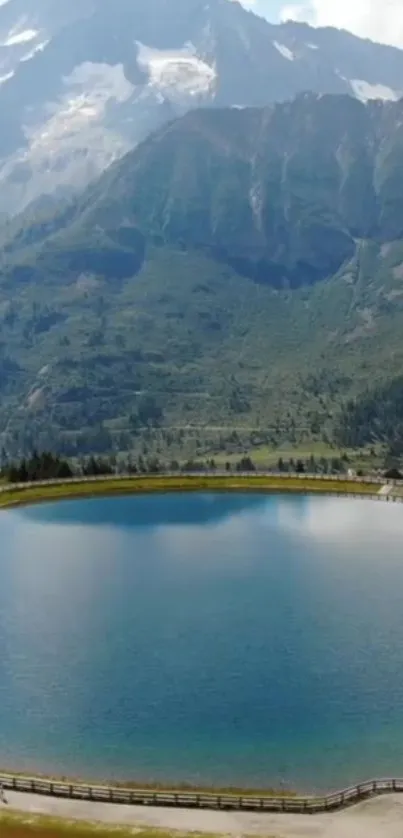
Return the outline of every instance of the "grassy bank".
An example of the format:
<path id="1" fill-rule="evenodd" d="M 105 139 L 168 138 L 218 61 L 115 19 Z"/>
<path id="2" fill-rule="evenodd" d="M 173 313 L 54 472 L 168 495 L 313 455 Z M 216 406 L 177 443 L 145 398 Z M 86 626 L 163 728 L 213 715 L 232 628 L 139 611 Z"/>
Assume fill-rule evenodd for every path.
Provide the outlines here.
<path id="1" fill-rule="evenodd" d="M 171 783 L 165 782 L 143 782 L 132 780 L 121 781 L 117 780 L 93 779 L 71 776 L 64 776 L 52 774 L 35 773 L 35 780 L 45 780 L 57 783 L 65 783 L 74 785 L 91 786 L 98 788 L 111 788 L 137 791 L 179 793 L 183 792 L 220 795 L 232 795 L 246 797 L 297 797 L 297 792 L 291 789 L 284 788 L 265 788 L 253 786 L 217 785 L 199 785 L 186 782 Z M 1 778 L 20 778 L 26 780 L 33 779 L 32 775 L 23 772 L 13 771 L 9 769 L 0 769 Z"/>
<path id="2" fill-rule="evenodd" d="M 73 483 L 69 482 L 53 485 L 39 485 L 26 488 L 10 489 L 0 493 L 0 509 L 45 501 L 138 493 L 178 491 L 178 492 L 199 491 L 252 491 L 342 494 L 373 495 L 379 491 L 380 485 L 349 480 L 318 480 L 307 477 L 301 479 L 280 475 L 266 476 L 257 474 L 245 476 L 230 475 L 226 476 L 207 475 L 149 476 L 139 476 L 122 479 L 108 479 L 92 482 Z"/>
<path id="3" fill-rule="evenodd" d="M 68 838 L 69 835 L 73 838 L 133 838 L 134 834 L 138 838 L 201 838 L 197 832 L 187 833 L 171 830 L 136 827 L 132 826 L 128 827 L 113 825 L 109 826 L 98 823 L 84 822 L 31 814 L 22 814 L 0 810 L 0 832 L 1 838 Z M 203 838 L 213 838 L 213 836 L 203 834 Z"/>

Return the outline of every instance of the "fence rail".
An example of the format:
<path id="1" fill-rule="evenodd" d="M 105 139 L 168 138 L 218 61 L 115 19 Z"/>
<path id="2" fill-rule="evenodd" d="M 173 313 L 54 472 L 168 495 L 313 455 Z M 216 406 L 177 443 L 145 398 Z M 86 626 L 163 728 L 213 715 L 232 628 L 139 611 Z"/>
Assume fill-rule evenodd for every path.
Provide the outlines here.
<path id="1" fill-rule="evenodd" d="M 161 807 L 196 808 L 261 812 L 269 812 L 313 814 L 339 810 L 379 795 L 403 792 L 403 778 L 371 780 L 322 797 L 282 797 L 211 792 L 175 790 L 156 790 L 94 785 L 5 774 L 0 774 L 0 782 L 5 790 L 62 798 L 131 805 L 149 805 Z"/>
<path id="2" fill-rule="evenodd" d="M 238 478 L 269 478 L 281 480 L 286 487 L 288 480 L 315 481 L 334 483 L 341 482 L 345 484 L 371 484 L 379 486 L 403 487 L 403 480 L 388 479 L 377 475 L 357 477 L 346 474 L 330 474 L 289 472 L 285 473 L 267 470 L 257 470 L 250 472 L 230 472 L 218 470 L 210 471 L 179 471 L 159 472 L 153 475 L 124 473 L 120 474 L 89 476 L 78 476 L 70 478 L 52 479 L 37 481 L 30 481 L 6 484 L 0 485 L 0 494 L 7 492 L 45 486 L 53 486 L 75 484 L 85 484 L 101 482 L 111 482 L 132 480 L 134 482 L 152 476 L 155 481 L 156 485 L 165 478 L 197 477 L 202 478 L 216 477 L 237 479 Z"/>

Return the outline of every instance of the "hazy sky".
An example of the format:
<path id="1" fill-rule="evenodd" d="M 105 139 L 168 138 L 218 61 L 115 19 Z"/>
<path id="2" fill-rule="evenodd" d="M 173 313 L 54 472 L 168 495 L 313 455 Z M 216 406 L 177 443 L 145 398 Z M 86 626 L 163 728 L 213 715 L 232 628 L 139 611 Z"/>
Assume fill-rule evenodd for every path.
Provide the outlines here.
<path id="1" fill-rule="evenodd" d="M 273 21 L 290 18 L 307 21 L 312 24 L 322 26 L 331 25 L 347 29 L 358 35 L 398 46 L 403 48 L 403 0 L 290 0 L 286 2 L 282 0 L 242 0 L 244 5 L 254 9 L 259 13 L 266 16 Z"/>

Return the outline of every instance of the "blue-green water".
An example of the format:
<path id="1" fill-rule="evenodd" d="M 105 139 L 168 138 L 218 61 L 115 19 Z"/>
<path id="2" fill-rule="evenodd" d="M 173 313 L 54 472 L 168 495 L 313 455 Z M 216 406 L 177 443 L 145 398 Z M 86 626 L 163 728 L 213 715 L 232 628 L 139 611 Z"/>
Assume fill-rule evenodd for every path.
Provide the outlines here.
<path id="1" fill-rule="evenodd" d="M 375 775 L 403 775 L 403 507 L 359 500 L 282 496 L 203 494 L 119 498 L 59 503 L 0 513 L 0 765 L 21 770 L 36 770 L 94 777 L 264 786 L 284 784 L 302 789 L 327 788 Z"/>

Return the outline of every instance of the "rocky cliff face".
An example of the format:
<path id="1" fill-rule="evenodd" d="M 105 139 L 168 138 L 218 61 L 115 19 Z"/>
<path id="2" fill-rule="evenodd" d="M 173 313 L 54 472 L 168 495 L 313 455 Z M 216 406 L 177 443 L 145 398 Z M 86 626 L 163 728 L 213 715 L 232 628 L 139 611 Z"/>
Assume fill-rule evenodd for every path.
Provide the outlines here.
<path id="1" fill-rule="evenodd" d="M 304 438 L 308 428 L 316 435 L 334 419 L 341 403 L 368 387 L 401 374 L 403 313 L 403 102 L 363 103 L 345 95 L 310 94 L 300 94 L 294 101 L 261 108 L 208 108 L 192 111 L 160 128 L 71 201 L 42 200 L 0 229 L 0 440 L 13 452 L 50 447 L 72 453 L 127 449 L 155 424 L 170 427 L 271 427 L 285 441 L 299 429 Z"/>
<path id="2" fill-rule="evenodd" d="M 403 51 L 376 45 L 336 30 L 315 30 L 300 24 L 273 26 L 230 0 L 148 0 L 75 0 L 63 5 L 57 0 L 7 0 L 0 8 L 0 212 L 15 213 L 43 193 L 66 193 L 82 187 L 157 127 L 192 108 L 209 105 L 243 107 L 285 100 L 306 89 L 326 93 L 350 92 L 359 99 L 398 99 L 403 89 Z"/>
<path id="3" fill-rule="evenodd" d="M 17 267 L 28 247 L 29 262 L 35 272 L 64 270 L 66 277 L 82 270 L 114 278 L 134 275 L 141 267 L 148 247 L 154 242 L 203 251 L 243 275 L 277 287 L 309 285 L 334 274 L 353 257 L 360 241 L 391 242 L 403 237 L 403 103 L 362 103 L 347 96 L 300 95 L 292 102 L 261 109 L 205 109 L 192 112 L 162 128 L 116 164 L 74 202 L 43 223 L 26 220 L 10 234 L 3 251 L 9 270 L 20 272 Z"/>

